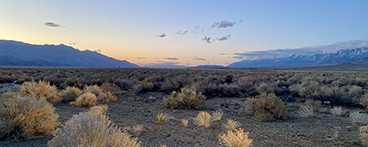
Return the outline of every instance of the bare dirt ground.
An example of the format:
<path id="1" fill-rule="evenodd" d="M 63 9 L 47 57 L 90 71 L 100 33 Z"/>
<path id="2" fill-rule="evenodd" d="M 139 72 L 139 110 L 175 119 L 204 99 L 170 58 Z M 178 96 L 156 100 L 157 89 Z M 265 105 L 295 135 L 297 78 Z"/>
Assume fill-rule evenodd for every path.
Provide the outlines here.
<path id="1" fill-rule="evenodd" d="M 363 146 L 359 139 L 359 126 L 353 126 L 348 117 L 335 117 L 328 113 L 326 106 L 323 106 L 326 111 L 322 111 L 313 117 L 302 118 L 294 116 L 287 120 L 271 122 L 259 122 L 247 117 L 239 116 L 238 113 L 240 111 L 239 106 L 246 98 L 216 98 L 208 99 L 202 109 L 198 110 L 172 110 L 163 107 L 162 102 L 163 93 L 148 93 L 137 96 L 127 91 L 123 91 L 118 94 L 118 102 L 110 103 L 107 114 L 112 122 L 116 125 L 122 128 L 130 126 L 143 125 L 144 127 L 143 132 L 132 137 L 137 137 L 143 147 L 159 147 L 163 145 L 170 147 L 190 147 L 197 146 L 212 147 L 221 146 L 218 139 L 219 134 L 223 134 L 227 131 L 223 126 L 227 119 L 234 119 L 240 122 L 243 129 L 249 133 L 249 137 L 253 140 L 253 147 L 330 147 L 334 146 L 349 147 L 359 147 Z M 193 118 L 201 111 L 206 111 L 210 113 L 221 108 L 224 113 L 221 122 L 213 122 L 211 127 L 207 129 L 198 127 L 193 123 Z M 15 147 L 19 146 L 40 147 L 47 146 L 48 140 L 52 139 L 52 136 L 41 136 L 28 141 L 20 142 L 12 142 L 6 141 L 0 142 L 0 147 Z M 56 106 L 56 112 L 60 115 L 59 121 L 63 124 L 74 115 L 84 111 L 88 111 L 89 107 L 71 107 L 66 103 L 61 105 Z M 156 115 L 163 113 L 173 117 L 162 124 L 156 125 Z M 189 119 L 189 124 L 186 129 L 182 124 L 180 119 Z M 290 106 L 290 113 L 294 113 L 295 108 Z M 224 106 L 226 100 L 228 107 Z"/>

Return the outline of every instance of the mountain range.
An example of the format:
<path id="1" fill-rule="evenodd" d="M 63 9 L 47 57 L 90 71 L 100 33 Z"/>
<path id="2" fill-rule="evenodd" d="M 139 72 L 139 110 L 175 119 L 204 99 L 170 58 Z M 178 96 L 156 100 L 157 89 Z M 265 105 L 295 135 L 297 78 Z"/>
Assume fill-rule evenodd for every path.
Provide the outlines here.
<path id="1" fill-rule="evenodd" d="M 281 58 L 265 59 L 248 60 L 244 60 L 237 62 L 235 62 L 227 66 L 229 68 L 244 68 L 267 67 L 276 67 L 299 66 L 308 66 L 329 65 L 333 65 L 346 63 L 350 63 L 354 64 L 363 63 L 368 61 L 368 47 L 361 47 L 363 48 L 347 49 L 340 50 L 334 53 L 317 54 L 311 55 L 292 55 L 288 57 Z"/>
<path id="2" fill-rule="evenodd" d="M 34 45 L 21 42 L 5 40 L 0 40 L 0 65 L 3 66 L 59 66 L 82 67 L 113 67 L 132 68 L 136 68 L 140 66 L 129 62 L 125 60 L 119 60 L 106 56 L 94 51 L 84 50 L 86 51 L 81 51 L 72 47 L 63 44 L 57 45 Z"/>
<path id="3" fill-rule="evenodd" d="M 57 45 L 34 45 L 21 42 L 5 40 L 0 40 L 0 66 L 52 66 L 75 67 L 112 67 L 133 68 L 137 68 L 141 67 L 125 60 L 118 60 L 101 54 L 95 51 L 88 51 L 90 50 L 81 51 L 72 47 L 63 44 Z M 348 63 L 355 64 L 368 62 L 368 47 L 358 47 L 360 48 L 348 49 L 344 49 L 331 53 L 322 53 L 310 55 L 300 55 L 294 54 L 287 57 L 260 59 L 247 59 L 237 62 L 232 63 L 228 66 L 210 65 L 202 65 L 188 68 L 249 68 L 270 67 L 285 67 L 308 66 L 333 65 Z M 186 66 L 175 65 L 165 66 L 159 64 L 155 65 L 144 66 L 147 68 L 187 68 Z"/>

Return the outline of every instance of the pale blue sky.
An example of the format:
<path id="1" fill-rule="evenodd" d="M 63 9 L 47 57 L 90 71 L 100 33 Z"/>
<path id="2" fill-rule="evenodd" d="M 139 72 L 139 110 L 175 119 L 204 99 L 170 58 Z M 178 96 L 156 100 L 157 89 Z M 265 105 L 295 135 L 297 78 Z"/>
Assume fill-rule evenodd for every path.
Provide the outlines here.
<path id="1" fill-rule="evenodd" d="M 101 53 L 118 59 L 124 59 L 140 65 L 169 63 L 181 65 L 193 65 L 214 64 L 225 65 L 239 60 L 233 58 L 235 53 L 240 53 L 273 49 L 297 48 L 318 45 L 326 45 L 351 40 L 359 40 L 368 39 L 368 8 L 368 1 L 364 0 L 347 1 L 343 0 L 274 0 L 210 1 L 198 0 L 194 1 L 162 0 L 115 0 L 103 1 L 91 0 L 87 1 L 75 0 L 37 0 L 33 1 L 25 0 L 0 0 L 0 39 L 15 40 L 35 44 L 67 44 L 81 50 L 101 50 Z M 232 27 L 220 28 L 210 28 L 213 24 L 223 21 L 234 23 Z M 212 43 L 207 43 L 201 39 L 207 36 L 211 38 Z M 50 27 L 44 23 L 50 22 L 60 26 Z M 177 34 L 178 31 L 188 31 L 185 35 Z M 212 41 L 227 36 L 227 40 Z M 155 37 L 165 33 L 166 37 Z M 200 58 L 205 60 L 195 60 Z"/>

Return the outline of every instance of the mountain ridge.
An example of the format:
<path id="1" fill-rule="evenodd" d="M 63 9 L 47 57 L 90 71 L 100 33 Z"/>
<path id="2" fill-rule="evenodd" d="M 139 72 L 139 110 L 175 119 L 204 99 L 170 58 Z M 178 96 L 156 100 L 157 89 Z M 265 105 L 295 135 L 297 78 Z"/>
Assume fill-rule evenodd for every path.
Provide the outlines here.
<path id="1" fill-rule="evenodd" d="M 338 51 L 334 53 L 316 54 L 312 55 L 290 55 L 289 57 L 283 58 L 264 59 L 248 60 L 243 60 L 238 62 L 234 62 L 226 67 L 233 68 L 243 68 L 266 67 L 283 67 L 292 66 L 323 65 L 332 65 L 346 63 L 350 63 L 354 64 L 363 63 L 367 61 L 368 61 L 368 47 L 361 47 L 363 48 L 347 49 L 343 49 Z"/>
<path id="2" fill-rule="evenodd" d="M 118 60 L 101 54 L 97 52 L 87 50 L 81 51 L 72 47 L 63 44 L 57 45 L 47 45 L 49 44 L 42 45 L 35 45 L 22 42 L 7 40 L 0 40 L 0 56 L 4 56 L 13 57 L 13 59 L 17 58 L 25 61 L 38 60 L 52 63 L 56 65 L 70 66 L 75 67 L 113 67 L 134 68 L 138 68 L 139 66 L 135 64 L 129 62 L 125 60 Z M 42 64 L 39 66 L 43 66 Z"/>

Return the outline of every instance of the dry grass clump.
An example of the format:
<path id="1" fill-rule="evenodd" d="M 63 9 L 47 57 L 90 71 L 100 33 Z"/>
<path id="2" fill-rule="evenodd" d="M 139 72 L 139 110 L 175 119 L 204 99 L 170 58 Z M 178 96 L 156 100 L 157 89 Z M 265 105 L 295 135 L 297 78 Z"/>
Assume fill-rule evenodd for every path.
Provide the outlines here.
<path id="1" fill-rule="evenodd" d="M 341 106 L 336 107 L 338 106 L 334 106 L 330 111 L 333 116 L 341 116 L 345 115 L 343 114 L 343 110 Z"/>
<path id="2" fill-rule="evenodd" d="M 174 92 L 173 91 L 169 97 L 167 97 L 163 98 L 164 105 L 166 108 L 175 109 L 196 109 L 202 106 L 204 103 L 206 99 L 206 97 L 200 93 L 198 94 L 197 94 L 195 89 L 183 88 L 182 88 L 180 93 Z"/>
<path id="3" fill-rule="evenodd" d="M 20 95 L 23 96 L 33 97 L 42 98 L 47 98 L 45 99 L 53 103 L 57 103 L 61 101 L 62 99 L 58 92 L 56 87 L 50 85 L 50 82 L 40 80 L 37 82 L 34 81 L 30 82 L 24 82 L 21 87 L 21 90 Z"/>
<path id="4" fill-rule="evenodd" d="M 51 104 L 42 98 L 26 97 L 22 97 L 15 95 L 13 97 L 5 99 L 3 103 L 5 107 L 0 109 L 1 117 L 2 117 L 0 121 L 1 125 L 0 130 L 7 130 L 5 131 L 1 131 L 0 136 L 1 139 L 27 139 L 30 137 L 40 135 L 48 135 L 55 130 L 55 127 L 59 125 L 58 119 L 59 115 L 55 113 L 55 109 L 52 104 Z"/>
<path id="5" fill-rule="evenodd" d="M 310 117 L 314 116 L 314 107 L 310 105 L 304 105 L 306 106 L 301 106 L 298 112 L 296 113 L 301 117 Z"/>
<path id="6" fill-rule="evenodd" d="M 162 113 L 161 113 L 157 116 L 156 120 L 156 124 L 160 124 L 164 123 L 165 119 L 165 115 Z"/>
<path id="7" fill-rule="evenodd" d="M 55 134 L 53 139 L 48 142 L 48 146 L 52 147 L 67 146 L 85 146 L 102 147 L 106 146 L 111 147 L 139 147 L 141 142 L 137 142 L 137 139 L 131 139 L 129 134 L 123 133 L 119 127 L 115 127 L 108 118 L 104 115 L 98 117 L 93 114 L 88 112 L 84 112 L 74 116 L 63 125 L 62 128 L 56 130 L 56 134 Z"/>
<path id="8" fill-rule="evenodd" d="M 82 93 L 80 89 L 76 87 L 72 87 L 68 86 L 66 89 L 61 91 L 62 101 L 64 102 L 75 101 L 75 99 L 79 97 Z"/>
<path id="9" fill-rule="evenodd" d="M 211 125 L 211 116 L 208 112 L 202 111 L 197 115 L 198 116 L 194 118 L 195 124 L 199 126 L 200 127 L 209 128 Z"/>
<path id="10" fill-rule="evenodd" d="M 188 120 L 186 119 L 182 119 L 181 121 L 184 127 L 188 127 Z"/>
<path id="11" fill-rule="evenodd" d="M 223 111 L 220 109 L 212 113 L 212 121 L 221 121 L 222 115 L 223 115 Z"/>
<path id="12" fill-rule="evenodd" d="M 115 96 L 114 95 L 112 92 L 108 91 L 106 92 L 104 92 L 100 94 L 97 98 L 98 101 L 103 101 L 104 103 L 115 102 L 117 101 L 117 97 Z"/>
<path id="13" fill-rule="evenodd" d="M 97 97 L 102 93 L 102 89 L 97 85 L 92 85 L 94 86 L 85 86 L 83 92 L 86 93 L 92 93 L 96 95 Z"/>
<path id="14" fill-rule="evenodd" d="M 362 125 L 367 125 L 368 123 L 368 115 L 366 114 L 361 113 L 358 111 L 351 113 L 349 117 L 353 124 Z"/>
<path id="15" fill-rule="evenodd" d="M 88 92 L 86 93 L 85 93 L 80 96 L 76 99 L 76 101 L 69 103 L 73 106 L 82 107 L 82 106 L 86 106 L 91 107 L 96 105 L 97 99 L 96 95 L 92 93 Z"/>
<path id="16" fill-rule="evenodd" d="M 360 132 L 359 137 L 363 145 L 368 146 L 368 126 L 363 126 L 359 128 L 359 134 Z"/>
<path id="17" fill-rule="evenodd" d="M 231 147 L 248 147 L 252 145 L 252 139 L 248 139 L 248 132 L 244 132 L 244 130 L 240 128 L 236 130 L 233 130 L 235 131 L 230 130 L 225 134 L 221 135 L 221 133 L 219 136 L 220 144 L 224 146 Z"/>
<path id="18" fill-rule="evenodd" d="M 102 116 L 106 114 L 104 113 L 106 113 L 108 109 L 108 105 L 101 105 L 97 106 L 94 106 L 90 108 L 89 112 L 95 115 L 96 116 Z"/>
<path id="19" fill-rule="evenodd" d="M 234 130 L 239 127 L 240 127 L 240 123 L 238 121 L 231 119 L 227 119 L 227 123 L 223 125 L 225 126 L 224 127 L 228 130 Z"/>
<path id="20" fill-rule="evenodd" d="M 274 94 L 262 94 L 252 98 L 248 98 L 245 102 L 245 107 L 242 107 L 241 111 L 240 112 L 241 115 L 248 115 L 253 116 L 254 119 L 260 121 L 267 121 L 280 120 L 288 118 L 288 113 L 287 108 L 283 101 L 282 100 L 277 98 Z"/>

